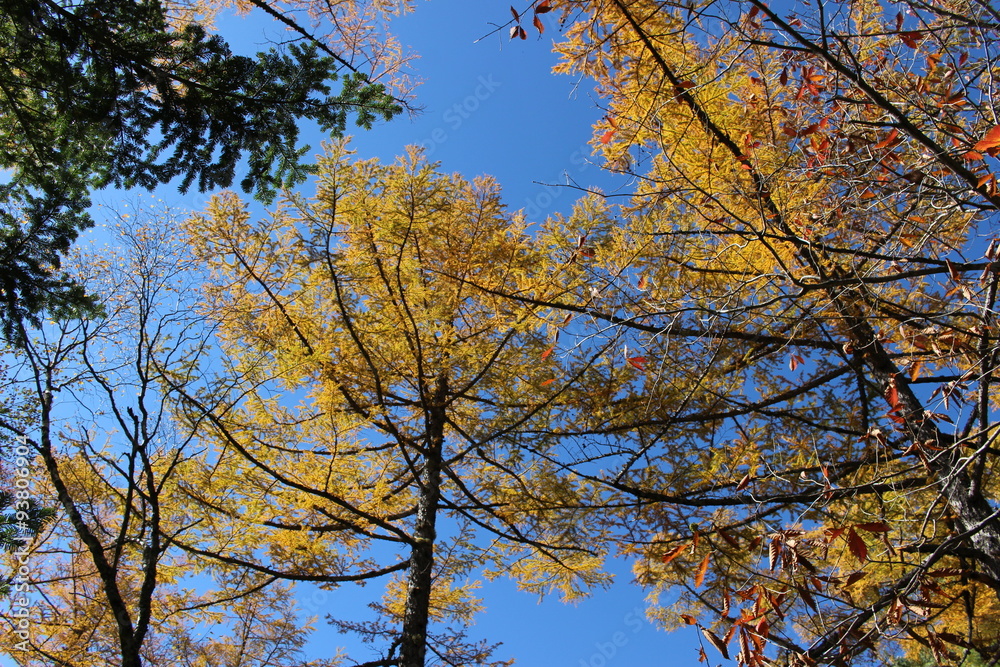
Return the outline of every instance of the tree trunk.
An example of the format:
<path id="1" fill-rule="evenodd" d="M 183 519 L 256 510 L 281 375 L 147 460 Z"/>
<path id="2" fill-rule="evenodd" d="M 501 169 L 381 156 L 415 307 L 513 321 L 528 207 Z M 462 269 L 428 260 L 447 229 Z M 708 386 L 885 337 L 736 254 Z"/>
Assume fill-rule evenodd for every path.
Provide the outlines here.
<path id="1" fill-rule="evenodd" d="M 427 633 L 432 586 L 436 529 L 436 515 L 439 504 L 447 388 L 447 379 L 439 377 L 428 406 L 426 440 L 423 453 L 423 466 L 419 473 L 420 495 L 418 501 L 408 575 L 406 600 L 400 649 L 399 667 L 424 667 L 427 645 Z"/>

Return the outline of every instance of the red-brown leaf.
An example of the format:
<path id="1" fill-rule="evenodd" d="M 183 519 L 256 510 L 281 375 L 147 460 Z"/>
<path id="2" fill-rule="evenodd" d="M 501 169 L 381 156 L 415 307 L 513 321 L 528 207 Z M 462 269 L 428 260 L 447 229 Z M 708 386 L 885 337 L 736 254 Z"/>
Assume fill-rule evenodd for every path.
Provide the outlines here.
<path id="1" fill-rule="evenodd" d="M 868 574 L 862 571 L 858 571 L 853 573 L 848 576 L 842 586 L 842 587 L 846 588 L 850 586 L 864 578 Z"/>
<path id="2" fill-rule="evenodd" d="M 856 524 L 855 528 L 874 533 L 880 533 L 889 532 L 892 528 L 884 522 L 873 522 L 871 523 L 866 523 Z"/>
<path id="3" fill-rule="evenodd" d="M 864 541 L 852 527 L 847 534 L 847 540 L 849 549 L 856 559 L 863 564 L 867 559 L 867 547 Z"/>
<path id="4" fill-rule="evenodd" d="M 539 34 L 544 34 L 544 26 L 537 14 L 533 17 L 533 23 L 534 27 L 538 30 Z"/>
<path id="5" fill-rule="evenodd" d="M 899 404 L 899 399 L 895 376 L 893 376 L 885 390 L 885 397 L 890 406 L 895 410 Z"/>
<path id="6" fill-rule="evenodd" d="M 812 595 L 805 586 L 796 588 L 802 600 L 814 611 L 818 611 L 818 607 Z"/>
<path id="7" fill-rule="evenodd" d="M 921 31 L 904 31 L 899 33 L 899 36 L 903 43 L 910 48 L 916 48 L 919 42 L 924 36 Z"/>
<path id="8" fill-rule="evenodd" d="M 723 538 L 731 547 L 738 549 L 740 548 L 739 542 L 731 535 L 727 531 L 722 528 L 717 528 L 716 530 L 717 534 Z"/>
<path id="9" fill-rule="evenodd" d="M 515 21 L 520 21 L 520 16 L 516 9 L 512 6 L 510 6 L 510 11 Z"/>
<path id="10" fill-rule="evenodd" d="M 961 275 L 956 266 L 950 259 L 946 259 L 946 264 L 951 280 L 955 282 L 960 282 L 961 278 Z"/>
<path id="11" fill-rule="evenodd" d="M 537 14 L 546 13 L 552 10 L 549 0 L 543 0 L 540 2 L 538 2 L 534 9 L 534 13 Z"/>
<path id="12" fill-rule="evenodd" d="M 769 636 L 770 626 L 765 616 L 758 620 L 758 621 L 754 627 L 754 629 L 761 638 L 765 638 Z M 762 648 L 764 647 L 758 644 L 758 648 Z"/>
<path id="13" fill-rule="evenodd" d="M 703 635 L 722 655 L 728 661 L 730 658 L 728 650 L 725 644 L 713 633 L 707 628 L 702 627 L 701 631 Z"/>
<path id="14" fill-rule="evenodd" d="M 781 543 L 779 537 L 773 537 L 770 542 L 768 551 L 769 561 L 769 568 L 772 572 L 776 566 L 781 549 Z"/>
<path id="15" fill-rule="evenodd" d="M 748 473 L 740 480 L 735 488 L 736 491 L 741 491 L 745 489 L 749 484 L 752 479 L 751 473 Z"/>

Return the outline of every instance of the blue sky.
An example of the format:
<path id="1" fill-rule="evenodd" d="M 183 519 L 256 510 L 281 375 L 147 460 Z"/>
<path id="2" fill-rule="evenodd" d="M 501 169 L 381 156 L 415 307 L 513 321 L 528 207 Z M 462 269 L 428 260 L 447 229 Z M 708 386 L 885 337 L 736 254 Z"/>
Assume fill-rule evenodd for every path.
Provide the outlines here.
<path id="1" fill-rule="evenodd" d="M 502 184 L 509 205 L 542 216 L 556 210 L 567 210 L 575 196 L 571 190 L 546 188 L 538 183 L 565 182 L 566 175 L 583 185 L 612 184 L 591 157 L 592 123 L 604 114 L 597 108 L 588 83 L 568 76 L 553 76 L 549 72 L 557 57 L 552 53 L 552 37 L 559 35 L 555 11 L 545 16 L 547 28 L 541 40 L 529 25 L 528 40 L 509 40 L 506 29 L 484 38 L 498 25 L 512 18 L 505 2 L 472 2 L 456 0 L 426 0 L 417 4 L 417 10 L 394 21 L 392 29 L 402 43 L 420 57 L 413 62 L 414 75 L 424 83 L 415 89 L 415 104 L 422 111 L 413 118 L 401 116 L 368 132 L 355 128 L 353 144 L 360 154 L 390 160 L 411 144 L 423 144 L 429 158 L 440 161 L 443 171 L 457 171 L 469 178 L 489 173 Z M 251 27 L 257 23 L 235 18 L 217 22 L 222 33 L 241 42 L 278 36 L 273 26 L 264 32 Z M 322 136 L 308 142 L 318 151 Z"/>

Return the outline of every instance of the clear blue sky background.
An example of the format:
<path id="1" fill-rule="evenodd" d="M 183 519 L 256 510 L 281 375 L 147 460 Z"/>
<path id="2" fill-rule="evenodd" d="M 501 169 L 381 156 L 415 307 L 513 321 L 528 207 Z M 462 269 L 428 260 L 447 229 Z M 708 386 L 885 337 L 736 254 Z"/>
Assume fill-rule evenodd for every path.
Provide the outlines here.
<path id="1" fill-rule="evenodd" d="M 537 221 L 554 212 L 568 212 L 579 193 L 545 184 L 573 182 L 610 191 L 628 184 L 608 177 L 591 154 L 592 124 L 603 116 L 589 82 L 549 73 L 556 60 L 551 45 L 560 35 L 554 12 L 545 17 L 546 33 L 539 39 L 527 16 L 528 40 L 508 40 L 506 29 L 475 42 L 511 18 L 507 1 L 429 0 L 418 3 L 416 11 L 394 22 L 392 31 L 419 56 L 412 67 L 423 82 L 414 93 L 422 112 L 414 118 L 400 117 L 369 132 L 355 131 L 353 145 L 361 156 L 393 160 L 408 144 L 422 143 L 445 172 L 458 172 L 469 179 L 487 173 L 499 180 L 509 209 L 525 209 L 530 221 Z M 471 638 L 503 643 L 494 657 L 515 659 L 521 667 L 622 667 L 634 665 L 696 665 L 698 638 L 693 628 L 669 634 L 656 629 L 643 615 L 645 592 L 632 584 L 629 563 L 616 563 L 617 584 L 576 605 L 564 605 L 554 598 L 540 602 L 535 596 L 518 591 L 511 581 L 484 582 L 481 592 L 487 609 L 472 629 Z M 356 660 L 374 658 L 351 637 L 341 635 L 321 621 L 327 612 L 348 619 L 355 618 L 377 586 L 360 589 L 349 587 L 319 595 L 304 588 L 299 600 L 307 615 L 321 616 L 309 648 L 310 658 L 329 656 L 340 646 L 348 648 Z M 219 30 L 238 52 L 252 52 L 284 36 L 282 29 L 264 17 L 251 15 L 249 20 L 225 15 L 218 22 Z M 181 195 L 167 186 L 156 193 L 171 207 L 201 209 L 209 195 L 196 193 Z M 121 193 L 101 193 L 94 200 L 112 205 Z M 318 153 L 323 136 L 311 133 L 306 139 Z M 5 657 L 0 657 L 0 666 L 13 665 Z"/>

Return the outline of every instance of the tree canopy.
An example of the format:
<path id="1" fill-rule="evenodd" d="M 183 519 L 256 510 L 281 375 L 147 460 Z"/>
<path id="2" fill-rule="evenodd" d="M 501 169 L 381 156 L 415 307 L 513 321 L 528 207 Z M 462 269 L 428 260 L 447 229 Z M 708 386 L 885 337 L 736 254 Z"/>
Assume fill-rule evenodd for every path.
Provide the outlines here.
<path id="1" fill-rule="evenodd" d="M 260 213 L 229 191 L 186 220 L 176 246 L 140 284 L 148 290 L 161 274 L 185 277 L 176 302 L 163 291 L 147 303 L 177 308 L 162 329 L 130 307 L 36 331 L 14 381 L 36 388 L 2 430 L 29 440 L 43 460 L 61 516 L 39 527 L 52 553 L 71 553 L 87 570 L 51 569 L 52 607 L 87 620 L 47 634 L 66 656 L 81 648 L 68 633 L 82 628 L 102 640 L 98 659 L 132 665 L 153 660 L 153 646 L 197 664 L 250 647 L 283 647 L 279 665 L 298 659 L 303 634 L 291 629 L 286 601 L 295 582 L 311 582 L 334 597 L 345 585 L 380 585 L 371 612 L 331 614 L 327 621 L 373 645 L 375 658 L 347 657 L 364 666 L 499 665 L 492 642 L 468 636 L 479 609 L 475 578 L 509 574 L 525 590 L 577 599 L 608 581 L 607 556 L 626 557 L 660 627 L 685 628 L 700 642 L 692 658 L 743 667 L 881 664 L 990 664 L 1000 652 L 1000 502 L 997 478 L 1000 240 L 996 233 L 1000 147 L 996 53 L 1000 11 L 985 0 L 859 0 L 777 5 L 760 0 L 542 0 L 515 7 L 499 34 L 518 41 L 559 24 L 556 72 L 592 82 L 601 104 L 592 144 L 607 170 L 632 177 L 625 197 L 586 191 L 570 212 L 535 221 L 504 207 L 498 182 L 446 173 L 414 147 L 395 160 L 359 159 L 345 140 L 332 141 L 317 166 L 314 192 L 283 191 L 273 211 Z M 53 396 L 71 404 L 80 378 L 101 389 L 127 439 L 109 450 L 45 425 Z M 273 630 L 264 644 L 200 640 L 175 625 L 204 622 L 220 602 L 232 628 Z M 139 357 L 102 371 L 87 330 L 142 332 Z M 108 183 L 164 169 L 198 187 L 200 176 L 164 156 L 186 144 L 150 138 L 151 162 L 125 165 Z M 218 583 L 219 596 L 186 603 L 173 564 L 184 562 Z M 66 593 L 67 580 L 118 610 L 110 635 L 97 612 Z M 156 423 L 182 439 L 150 438 L 140 425 Z M 363 3 L 350 17 L 358 27 L 379 8 Z M 135 405 L 115 390 L 143 386 Z M 38 434 L 20 415 L 38 411 Z M 174 79 L 163 95 L 190 93 Z M 24 661 L 48 659 L 38 644 Z"/>
<path id="2" fill-rule="evenodd" d="M 89 192 L 106 186 L 151 188 L 175 180 L 181 190 L 227 187 L 234 181 L 241 159 L 246 166 L 239 185 L 267 200 L 280 188 L 300 183 L 309 169 L 303 158 L 308 147 L 298 145 L 299 122 L 310 120 L 334 136 L 343 132 L 349 118 L 368 129 L 377 118 L 387 119 L 401 111 L 400 102 L 365 76 L 316 42 L 294 43 L 249 57 L 233 54 L 225 41 L 193 20 L 171 22 L 166 7 L 158 0 L 11 0 L 0 9 L 0 167 L 11 171 L 0 191 L 3 208 L 0 229 L 2 324 L 7 339 L 15 338 L 18 320 L 34 321 L 42 310 L 63 316 L 97 304 L 60 273 L 60 259 L 80 231 L 89 226 Z M 341 90 L 332 92 L 338 78 Z"/>
<path id="3" fill-rule="evenodd" d="M 364 664 L 490 664 L 492 646 L 462 639 L 479 606 L 470 577 L 476 569 L 511 573 L 532 591 L 559 591 L 569 599 L 607 578 L 599 571 L 605 549 L 599 527 L 574 510 L 589 505 L 590 484 L 573 480 L 546 457 L 561 441 L 550 427 L 562 414 L 535 362 L 551 346 L 545 324 L 529 309 L 469 286 L 469 281 L 503 292 L 545 289 L 534 268 L 543 262 L 526 236 L 523 219 L 504 212 L 495 182 L 441 174 L 416 149 L 390 165 L 355 159 L 344 144 L 334 144 L 320 161 L 316 197 L 292 197 L 268 218 L 254 219 L 232 195 L 214 199 L 206 214 L 189 222 L 189 242 L 215 277 L 206 287 L 205 315 L 216 324 L 225 353 L 224 370 L 197 393 L 185 393 L 195 420 L 209 419 L 205 435 L 216 453 L 186 485 L 192 515 L 217 511 L 230 520 L 178 538 L 193 553 L 270 574 L 332 586 L 354 582 L 381 582 L 386 591 L 374 621 L 332 617 L 339 628 L 369 637 L 382 659 Z"/>
<path id="4" fill-rule="evenodd" d="M 641 177 L 618 225 L 587 231 L 593 250 L 584 275 L 566 276 L 577 295 L 549 303 L 555 320 L 573 311 L 613 325 L 645 375 L 620 397 L 633 401 L 591 430 L 616 434 L 610 473 L 584 475 L 637 502 L 627 517 L 641 560 L 636 574 L 655 591 L 683 590 L 690 607 L 681 614 L 659 610 L 663 622 L 701 626 L 710 650 L 745 665 L 766 664 L 770 645 L 797 664 L 847 664 L 862 654 L 923 645 L 941 662 L 968 648 L 996 654 L 1000 568 L 994 375 L 997 358 L 995 310 L 997 292 L 995 79 L 995 8 L 981 3 L 837 3 L 781 8 L 758 0 L 677 5 L 658 1 L 561 2 L 568 27 L 559 70 L 593 76 L 607 106 L 596 141 L 610 168 Z"/>

